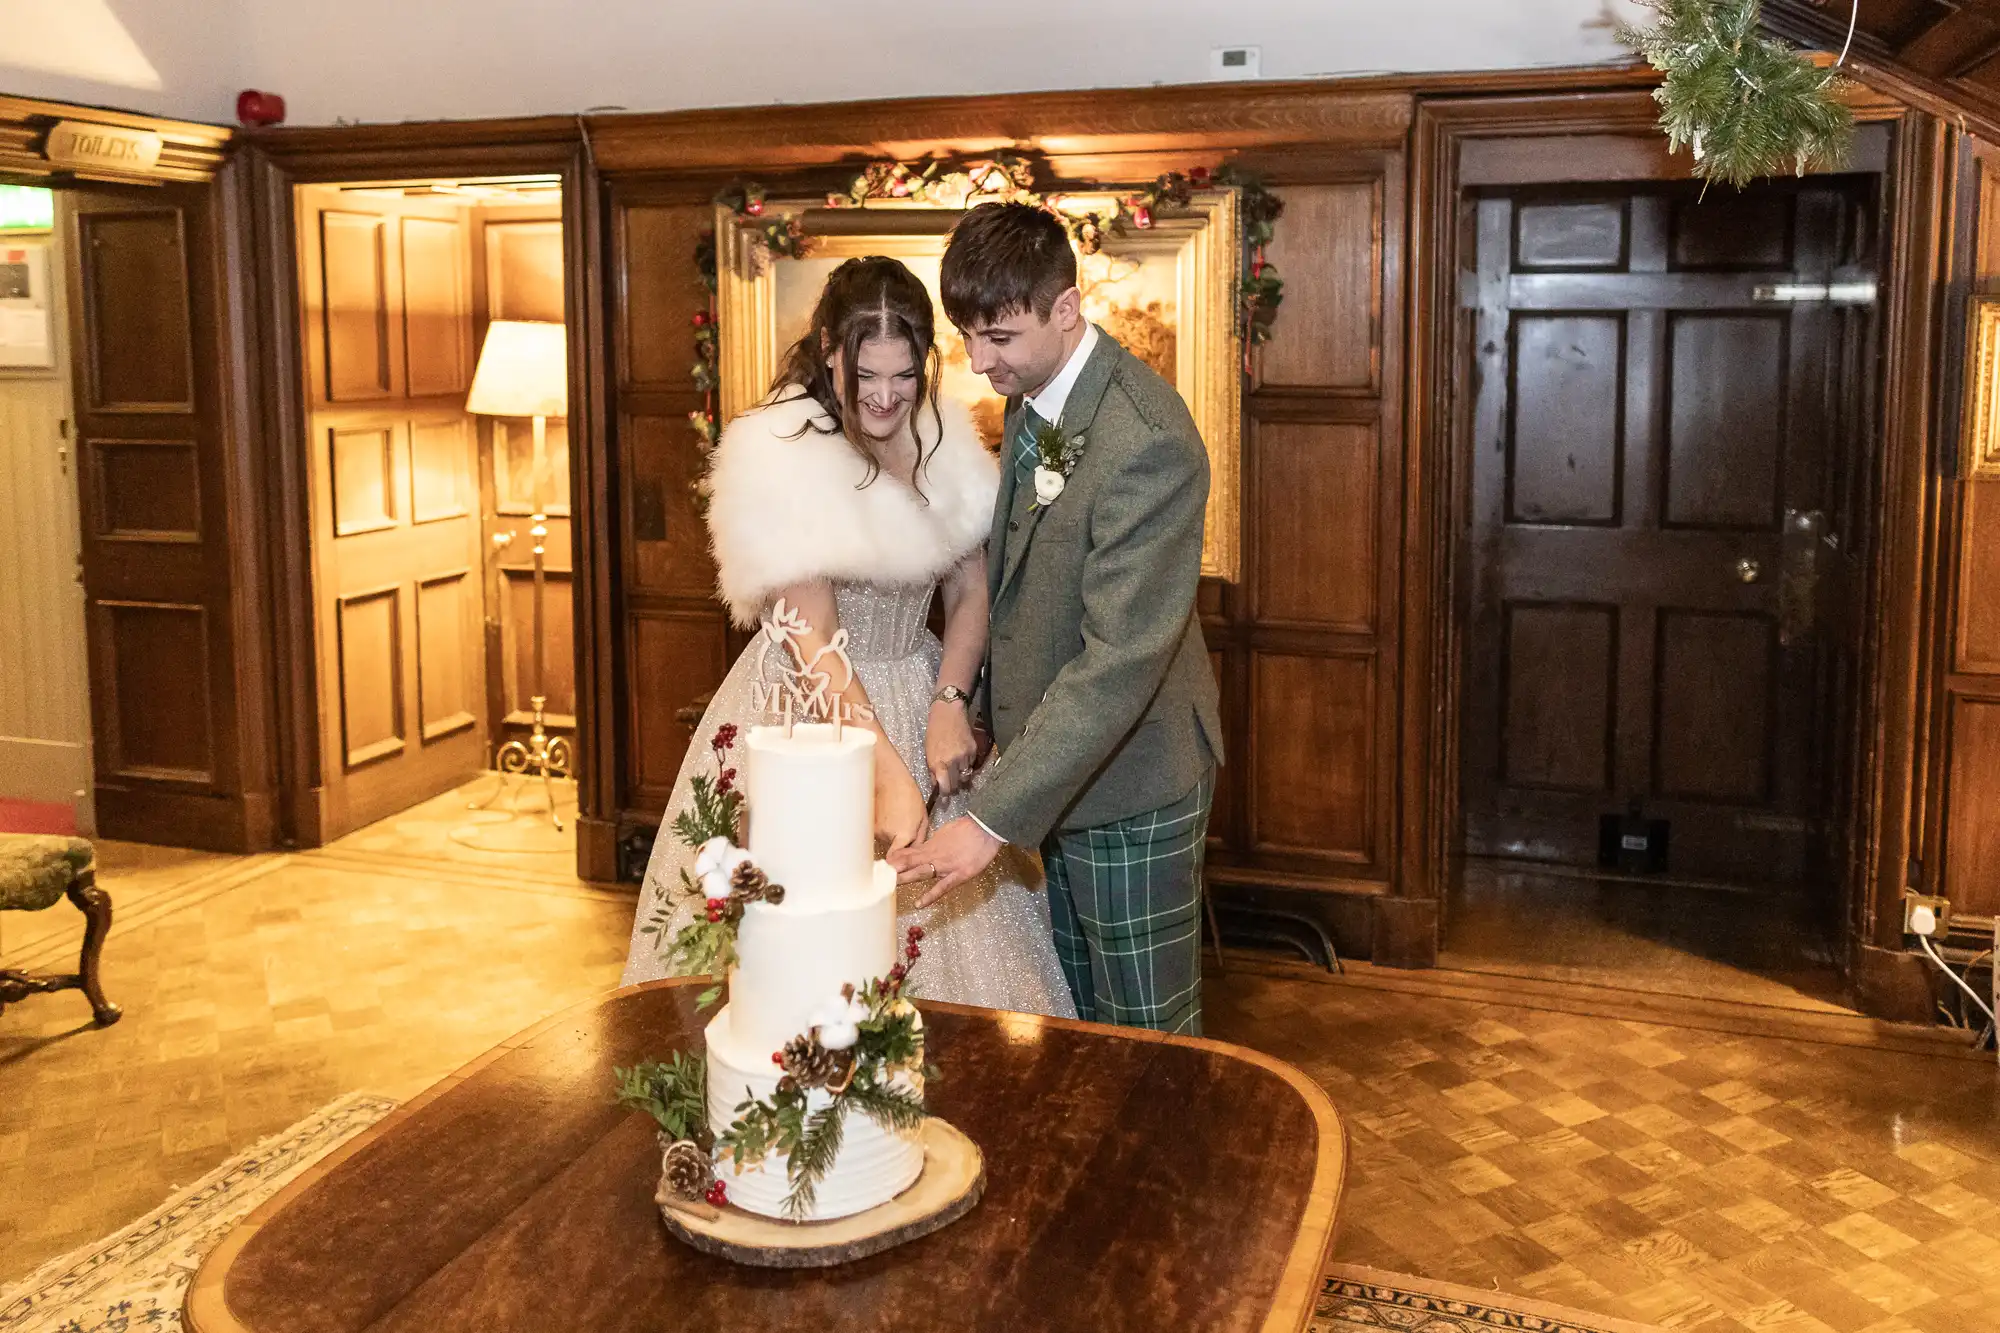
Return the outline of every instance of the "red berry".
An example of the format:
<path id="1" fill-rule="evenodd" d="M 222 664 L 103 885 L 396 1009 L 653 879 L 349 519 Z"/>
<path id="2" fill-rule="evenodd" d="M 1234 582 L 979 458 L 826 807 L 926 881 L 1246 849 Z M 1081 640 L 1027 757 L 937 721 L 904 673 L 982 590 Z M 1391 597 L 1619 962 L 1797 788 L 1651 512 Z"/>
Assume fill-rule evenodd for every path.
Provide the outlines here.
<path id="1" fill-rule="evenodd" d="M 718 1207 L 726 1205 L 727 1201 L 727 1192 L 723 1181 L 718 1180 L 712 1183 L 705 1196 L 706 1200 L 710 1205 Z"/>
<path id="2" fill-rule="evenodd" d="M 920 949 L 913 943 L 906 948 L 905 953 L 906 958 L 913 962 L 920 957 Z"/>
<path id="3" fill-rule="evenodd" d="M 713 924 L 720 923 L 723 918 L 723 913 L 718 909 L 711 908 L 705 913 L 707 921 Z"/>
<path id="4" fill-rule="evenodd" d="M 904 964 L 898 963 L 890 969 L 889 976 L 892 981 L 897 982 L 902 981 L 907 974 L 907 969 Z"/>
<path id="5" fill-rule="evenodd" d="M 912 941 L 920 941 L 926 937 L 926 931 L 921 925 L 913 925 L 909 931 L 909 936 Z"/>
<path id="6" fill-rule="evenodd" d="M 784 1055 L 782 1051 L 773 1052 L 772 1058 L 773 1064 L 782 1067 L 784 1063 Z"/>
<path id="7" fill-rule="evenodd" d="M 692 322 L 695 327 L 707 327 L 712 319 L 706 310 L 698 310 L 693 315 Z"/>

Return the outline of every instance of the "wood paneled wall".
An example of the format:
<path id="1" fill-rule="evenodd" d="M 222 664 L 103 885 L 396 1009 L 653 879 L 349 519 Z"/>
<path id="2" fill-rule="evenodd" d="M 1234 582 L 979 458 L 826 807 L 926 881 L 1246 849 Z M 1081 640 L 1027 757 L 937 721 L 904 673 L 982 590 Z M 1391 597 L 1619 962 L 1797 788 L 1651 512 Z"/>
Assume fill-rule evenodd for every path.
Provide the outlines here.
<path id="1" fill-rule="evenodd" d="M 1275 339 L 1255 354 L 1244 447 L 1244 576 L 1238 584 L 1204 583 L 1200 604 L 1224 698 L 1228 753 L 1210 833 L 1216 882 L 1377 897 L 1396 893 L 1397 703 L 1403 441 L 1400 404 L 1404 158 L 1401 145 L 1411 103 L 1370 94 L 1343 108 L 1338 99 L 1287 105 L 1296 126 L 1246 119 L 1240 132 L 1259 141 L 1239 157 L 1216 127 L 1153 131 L 1144 143 L 1056 162 L 1101 180 L 1142 180 L 1165 169 L 1236 157 L 1265 176 L 1287 207 L 1269 256 L 1287 283 Z M 691 316 L 708 302 L 693 256 L 697 239 L 713 222 L 711 198 L 724 177 L 709 171 L 610 180 L 609 194 L 610 396 L 621 675 L 618 828 L 655 822 L 672 789 L 689 733 L 681 715 L 718 683 L 737 644 L 714 597 L 714 571 L 693 489 L 703 464 L 687 416 L 703 404 L 694 384 Z M 732 173 L 814 198 L 850 168 L 802 168 L 800 141 L 788 140 L 783 163 L 759 163 L 752 145 Z M 831 142 L 819 151 L 832 162 L 843 150 Z"/>
<path id="2" fill-rule="evenodd" d="M 690 733 L 677 714 L 718 685 L 728 666 L 729 638 L 726 616 L 714 596 L 715 572 L 694 490 L 703 462 L 688 415 L 704 406 L 691 374 L 695 359 L 692 317 L 709 303 L 694 256 L 701 234 L 713 224 L 712 189 L 685 190 L 633 184 L 613 187 L 610 213 L 613 308 L 610 331 L 614 366 L 608 411 L 618 454 L 612 470 L 619 535 L 615 559 L 621 587 L 619 664 L 625 688 L 620 720 L 620 819 L 657 819 L 672 790 Z"/>
<path id="3" fill-rule="evenodd" d="M 2000 915 L 2000 482 L 1960 480 L 1947 488 L 1944 504 L 1947 539 L 1943 564 L 1951 595 L 1942 609 L 1939 705 L 1933 759 L 1930 847 L 1923 874 L 1929 890 L 1948 896 L 1954 909 L 1953 934 L 1990 941 L 1992 919 Z M 1962 292 L 2000 296 L 2000 147 L 1969 139 L 1960 160 L 1959 265 Z M 1946 336 L 1940 457 L 1955 452 L 1962 380 L 1956 364 L 1969 354 L 1962 337 Z M 1947 321 L 1962 320 L 1964 311 L 1956 301 L 1946 310 Z"/>
<path id="4" fill-rule="evenodd" d="M 1270 169 L 1287 209 L 1268 256 L 1286 280 L 1285 299 L 1272 341 L 1256 353 L 1245 440 L 1245 577 L 1239 586 L 1204 588 L 1207 632 L 1220 664 L 1229 728 L 1229 758 L 1212 823 L 1214 879 L 1223 884 L 1289 883 L 1376 895 L 1393 889 L 1402 452 L 1400 394 L 1404 164 L 1401 150 L 1379 150 Z"/>

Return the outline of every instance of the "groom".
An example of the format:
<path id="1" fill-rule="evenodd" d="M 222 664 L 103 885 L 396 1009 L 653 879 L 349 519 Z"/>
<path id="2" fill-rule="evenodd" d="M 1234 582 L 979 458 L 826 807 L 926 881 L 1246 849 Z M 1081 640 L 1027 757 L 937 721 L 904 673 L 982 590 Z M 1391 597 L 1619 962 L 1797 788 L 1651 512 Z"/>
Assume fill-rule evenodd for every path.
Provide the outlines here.
<path id="1" fill-rule="evenodd" d="M 972 367 L 1008 400 L 1003 468 L 988 551 L 990 638 L 979 700 L 1001 753 L 962 817 L 891 857 L 904 881 L 936 879 L 922 901 L 933 902 L 985 869 L 1005 843 L 1040 849 L 1046 870 L 1057 951 L 1081 1018 L 1181 1033 L 1200 1033 L 1200 892 L 1204 839 L 1221 745 L 1217 692 L 1195 609 L 1209 473 L 1203 442 L 1177 390 L 1081 316 L 1075 254 L 1061 221 L 1041 208 L 1004 203 L 976 208 L 956 227 L 941 265 L 944 311 L 964 335 Z"/>

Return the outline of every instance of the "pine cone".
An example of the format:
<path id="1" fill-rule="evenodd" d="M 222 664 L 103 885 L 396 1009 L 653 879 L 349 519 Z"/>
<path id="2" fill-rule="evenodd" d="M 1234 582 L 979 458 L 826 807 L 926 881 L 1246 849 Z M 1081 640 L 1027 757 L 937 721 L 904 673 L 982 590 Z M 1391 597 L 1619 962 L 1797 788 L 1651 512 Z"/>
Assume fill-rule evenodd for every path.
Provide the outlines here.
<path id="1" fill-rule="evenodd" d="M 713 1168 L 709 1153 L 692 1140 L 679 1140 L 669 1147 L 664 1156 L 664 1172 L 667 1185 L 677 1197 L 688 1200 L 700 1200 L 714 1181 Z"/>
<path id="2" fill-rule="evenodd" d="M 804 1089 L 829 1088 L 837 1093 L 845 1090 L 853 1075 L 854 1063 L 851 1052 L 828 1050 L 810 1037 L 795 1038 L 784 1047 L 782 1069 Z"/>
<path id="3" fill-rule="evenodd" d="M 754 863 L 746 861 L 738 865 L 731 876 L 732 897 L 743 902 L 757 901 L 763 897 L 769 879 Z"/>

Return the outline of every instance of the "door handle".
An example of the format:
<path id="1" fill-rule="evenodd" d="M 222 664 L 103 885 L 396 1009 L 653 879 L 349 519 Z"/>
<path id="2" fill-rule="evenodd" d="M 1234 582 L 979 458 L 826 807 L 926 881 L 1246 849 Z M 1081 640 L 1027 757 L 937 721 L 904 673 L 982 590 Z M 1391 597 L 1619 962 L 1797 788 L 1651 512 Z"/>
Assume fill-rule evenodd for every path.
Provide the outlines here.
<path id="1" fill-rule="evenodd" d="M 1782 567 L 1779 586 L 1779 641 L 1781 647 L 1790 647 L 1810 636 L 1817 618 L 1818 557 L 1825 517 L 1821 510 L 1798 510 L 1789 508 L 1785 511 L 1782 538 Z"/>
<path id="2" fill-rule="evenodd" d="M 1753 558 L 1745 557 L 1737 560 L 1735 566 L 1736 577 L 1741 583 L 1752 584 L 1758 581 L 1762 572 L 1761 563 Z"/>

